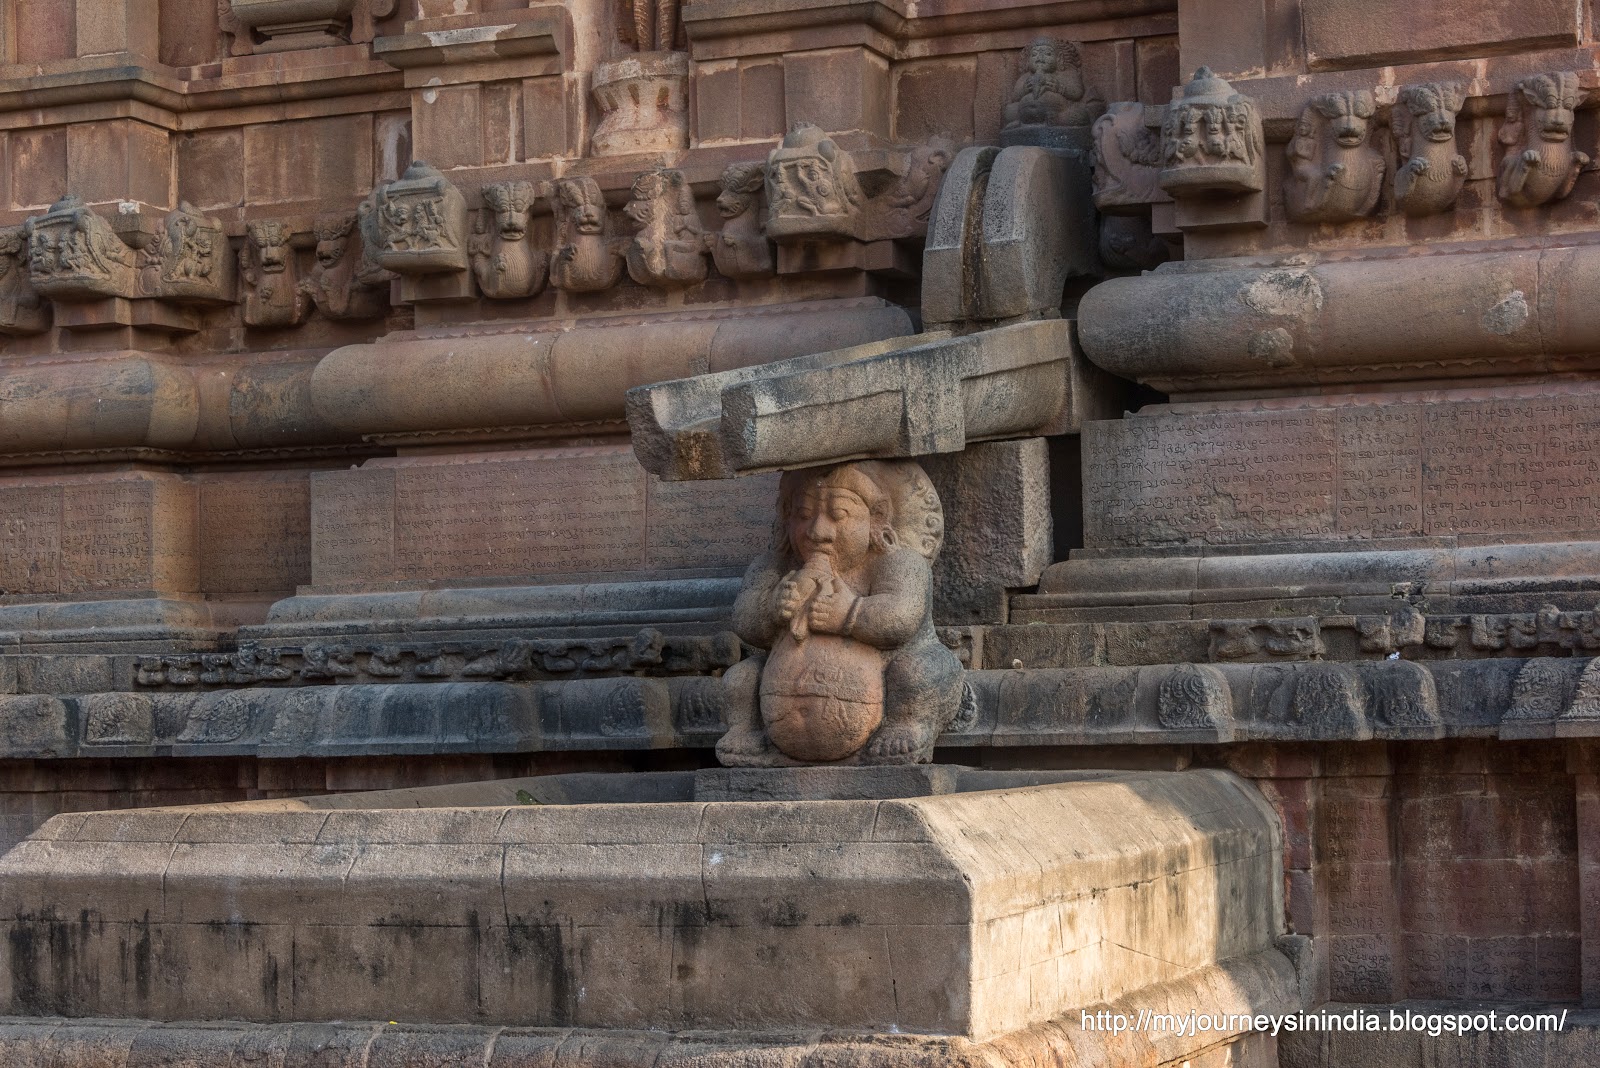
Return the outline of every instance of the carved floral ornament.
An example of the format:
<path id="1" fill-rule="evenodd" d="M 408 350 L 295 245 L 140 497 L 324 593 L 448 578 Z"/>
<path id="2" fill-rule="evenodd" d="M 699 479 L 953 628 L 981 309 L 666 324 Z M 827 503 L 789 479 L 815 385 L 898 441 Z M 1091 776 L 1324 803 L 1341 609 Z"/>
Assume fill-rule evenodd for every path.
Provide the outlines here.
<path id="1" fill-rule="evenodd" d="M 1343 223 L 1400 212 L 1413 217 L 1451 212 L 1469 175 L 1468 160 L 1458 147 L 1457 121 L 1470 96 L 1467 83 L 1443 81 L 1323 92 L 1306 101 L 1285 150 L 1283 204 L 1291 221 L 1318 224 Z M 1111 103 L 1092 129 L 1092 163 L 1096 207 L 1105 214 L 1140 214 L 1168 197 L 1207 200 L 1252 195 L 1266 188 L 1261 118 L 1254 102 L 1204 67 L 1189 83 L 1174 90 L 1172 102 L 1161 109 L 1130 101 Z M 1555 203 L 1571 194 L 1580 173 L 1596 165 L 1575 141 L 1578 112 L 1593 103 L 1573 72 L 1548 72 L 1523 77 L 1507 91 L 1497 139 L 1504 149 L 1495 174 L 1496 196 L 1509 207 L 1528 208 Z"/>

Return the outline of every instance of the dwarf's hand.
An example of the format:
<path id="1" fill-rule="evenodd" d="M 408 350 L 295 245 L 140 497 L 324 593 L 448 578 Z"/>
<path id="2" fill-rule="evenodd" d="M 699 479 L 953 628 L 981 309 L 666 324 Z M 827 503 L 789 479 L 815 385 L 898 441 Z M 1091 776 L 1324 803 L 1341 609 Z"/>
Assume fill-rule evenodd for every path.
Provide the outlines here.
<path id="1" fill-rule="evenodd" d="M 841 634 L 858 597 L 841 582 L 835 580 L 821 589 L 811 602 L 809 616 L 810 628 L 817 633 Z"/>

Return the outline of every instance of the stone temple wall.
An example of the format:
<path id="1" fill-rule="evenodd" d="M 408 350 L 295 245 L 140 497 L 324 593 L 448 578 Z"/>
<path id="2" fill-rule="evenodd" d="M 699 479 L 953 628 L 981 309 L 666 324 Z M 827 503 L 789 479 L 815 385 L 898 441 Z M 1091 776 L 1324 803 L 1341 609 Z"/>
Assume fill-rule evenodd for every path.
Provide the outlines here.
<path id="1" fill-rule="evenodd" d="M 1003 772 L 1106 768 L 1250 780 L 1277 815 L 1283 881 L 1238 896 L 1257 937 L 1248 952 L 1118 996 L 1244 1006 L 1507 1004 L 1600 1008 L 1600 839 L 1595 832 L 1600 683 L 1597 241 L 1600 23 L 1583 3 L 1292 0 L 299 0 L 11 0 L 0 5 L 0 850 L 69 812 L 253 802 L 576 773 L 683 772 L 730 765 L 956 763 Z M 1319 1039 L 1081 1047 L 1017 996 L 988 1006 L 1023 1038 L 967 1033 L 899 1055 L 887 1029 L 859 1048 L 792 1036 L 765 1061 L 725 1034 L 707 1061 L 678 1039 L 536 1035 L 519 1064 L 647 1063 L 795 1065 L 1089 1063 L 1253 1068 L 1425 1063 L 1440 1050 L 1390 1037 L 1381 1055 Z M 160 1043 L 322 1045 L 244 1026 L 227 1038 L 167 1005 L 195 1033 L 63 1027 L 55 1053 L 119 1041 L 131 1064 L 183 1063 Z M 1541 1045 L 1491 1041 L 1449 1054 L 1468 1064 L 1587 1063 L 1600 1029 L 1585 1015 L 1574 1034 Z M 1013 828 L 1026 800 L 947 804 L 952 855 L 979 871 L 986 828 Z M 0 1011 L 37 1015 L 123 1003 L 87 969 L 56 976 L 86 1001 L 31 1002 L 6 958 Z M 12 934 L 54 924 L 49 837 L 23 848 L 37 898 L 4 914 Z M 404 1038 L 357 1023 L 340 1068 L 426 1063 Z M 52 1023 L 0 1021 L 0 1051 L 49 1047 Z M 474 1016 L 457 1045 L 488 1064 L 498 1020 Z M 862 504 L 859 560 L 826 538 Z M 285 845 L 245 807 L 239 839 Z M 1178 906 L 1126 922 L 1165 932 Z M 130 822 L 159 839 L 166 815 Z M 1039 812 L 1078 812 L 1064 792 Z"/>

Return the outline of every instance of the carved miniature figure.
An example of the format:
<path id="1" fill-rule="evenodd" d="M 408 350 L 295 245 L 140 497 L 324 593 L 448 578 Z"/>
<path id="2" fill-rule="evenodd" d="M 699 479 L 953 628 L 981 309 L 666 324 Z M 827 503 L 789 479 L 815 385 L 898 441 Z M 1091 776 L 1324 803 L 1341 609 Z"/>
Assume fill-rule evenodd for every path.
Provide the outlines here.
<path id="1" fill-rule="evenodd" d="M 40 333 L 48 328 L 50 320 L 49 307 L 32 286 L 27 273 L 27 245 L 22 226 L 0 228 L 0 335 L 17 336 Z"/>
<path id="2" fill-rule="evenodd" d="M 1382 192 L 1387 166 L 1386 156 L 1372 145 L 1371 128 L 1376 106 L 1372 93 L 1364 89 L 1323 93 L 1313 98 L 1302 112 L 1287 150 L 1290 174 L 1285 186 L 1285 200 L 1288 217 L 1299 222 L 1337 223 L 1365 217 L 1373 211 Z"/>
<path id="3" fill-rule="evenodd" d="M 549 270 L 550 284 L 560 290 L 571 292 L 593 292 L 609 289 L 620 282 L 624 265 L 610 231 L 609 218 L 603 195 L 597 182 L 591 177 L 560 179 L 553 184 L 550 196 L 556 226 L 555 247 Z"/>
<path id="4" fill-rule="evenodd" d="M 309 277 L 300 283 L 300 290 L 311 298 L 319 312 L 331 319 L 369 319 L 386 315 L 389 309 L 389 282 L 393 276 L 372 264 L 366 257 L 362 233 L 355 216 L 320 217 L 315 223 L 316 245 L 316 262 Z"/>
<path id="5" fill-rule="evenodd" d="M 1590 164 L 1590 157 L 1572 146 L 1575 111 L 1581 96 L 1576 74 L 1563 71 L 1530 76 L 1519 81 L 1508 97 L 1504 124 L 1500 128 L 1499 139 L 1508 149 L 1499 171 L 1497 190 L 1499 198 L 1516 207 L 1534 207 L 1564 198 L 1571 193 L 1581 169 Z"/>
<path id="6" fill-rule="evenodd" d="M 1160 178 L 1161 187 L 1174 197 L 1236 195 L 1261 191 L 1265 185 L 1264 141 L 1259 113 L 1252 101 L 1235 92 L 1229 84 L 1202 66 L 1188 84 L 1175 90 L 1163 121 L 1163 168 Z"/>
<path id="7" fill-rule="evenodd" d="M 144 293 L 184 302 L 231 302 L 233 298 L 234 265 L 232 249 L 220 220 L 200 215 L 188 202 L 181 202 L 179 208 L 166 216 L 155 239 L 139 252 L 138 263 L 144 273 Z"/>
<path id="8" fill-rule="evenodd" d="M 1413 84 L 1402 88 L 1392 121 L 1401 163 L 1395 174 L 1394 189 L 1396 202 L 1408 216 L 1424 216 L 1447 211 L 1454 205 L 1468 174 L 1467 159 L 1455 150 L 1456 118 L 1465 101 L 1465 86 L 1460 82 Z"/>
<path id="9" fill-rule="evenodd" d="M 419 159 L 411 164 L 399 180 L 378 186 L 361 208 L 375 225 L 378 241 L 372 254 L 378 265 L 401 274 L 420 275 L 465 270 L 467 266 L 467 210 L 464 197 L 443 174 Z"/>
<path id="10" fill-rule="evenodd" d="M 304 321 L 311 303 L 310 295 L 300 288 L 293 250 L 289 244 L 291 234 L 288 226 L 281 221 L 259 220 L 248 223 L 241 272 L 245 284 L 244 321 L 248 326 L 270 328 L 295 326 Z"/>
<path id="11" fill-rule="evenodd" d="M 1095 207 L 1104 214 L 1145 212 L 1150 204 L 1168 199 L 1159 186 L 1162 146 L 1157 131 L 1145 123 L 1145 107 L 1139 102 L 1117 102 L 1109 105 L 1105 113 L 1095 120 L 1092 130 L 1093 147 L 1091 156 Z"/>
<path id="12" fill-rule="evenodd" d="M 724 675 L 731 727 L 718 744 L 718 758 L 727 765 L 764 766 L 827 762 L 883 764 L 928 762 L 937 738 L 959 712 L 963 690 L 961 662 L 936 636 L 932 619 L 932 562 L 942 540 L 942 511 L 936 492 L 919 466 L 910 462 L 867 461 L 785 473 L 779 488 L 779 517 L 773 548 L 750 567 L 734 609 L 734 627 L 746 642 L 770 652 L 735 665 Z"/>
<path id="13" fill-rule="evenodd" d="M 495 299 L 529 297 L 545 287 L 549 255 L 529 240 L 530 210 L 536 194 L 534 186 L 525 180 L 484 185 L 482 192 L 485 207 L 479 218 L 471 243 L 471 261 L 479 286 L 485 296 Z"/>
<path id="14" fill-rule="evenodd" d="M 703 281 L 707 274 L 706 252 L 707 238 L 695 208 L 693 192 L 680 170 L 659 169 L 639 175 L 632 186 L 632 198 L 623 210 L 639 230 L 625 252 L 629 276 L 641 285 L 669 288 L 691 285 Z"/>
<path id="15" fill-rule="evenodd" d="M 851 215 L 866 201 L 854 174 L 851 157 L 819 128 L 802 122 L 790 129 L 781 146 L 770 154 L 766 176 L 768 231 L 774 238 L 807 234 L 833 234 L 846 237 L 851 231 Z"/>
<path id="16" fill-rule="evenodd" d="M 108 222 L 86 206 L 80 197 L 69 195 L 56 202 L 45 215 L 27 219 L 24 224 L 29 244 L 28 260 L 30 280 L 37 291 L 48 298 L 60 300 L 87 300 L 107 296 L 132 297 L 140 296 L 134 251 L 120 239 Z"/>
<path id="17" fill-rule="evenodd" d="M 1078 46 L 1071 42 L 1041 37 L 1030 42 L 1024 53 L 1025 68 L 1014 84 L 1010 101 L 1004 109 L 1005 127 L 1009 129 L 1025 125 L 1068 126 L 1088 126 L 1096 117 L 1100 102 L 1090 94 L 1087 100 Z"/>
<path id="18" fill-rule="evenodd" d="M 760 210 L 766 170 L 764 163 L 736 163 L 728 166 L 721 178 L 722 190 L 715 203 L 723 221 L 721 229 L 712 239 L 712 256 L 719 272 L 728 278 L 743 279 L 770 276 L 774 271 L 773 248 L 763 229 L 764 213 Z"/>

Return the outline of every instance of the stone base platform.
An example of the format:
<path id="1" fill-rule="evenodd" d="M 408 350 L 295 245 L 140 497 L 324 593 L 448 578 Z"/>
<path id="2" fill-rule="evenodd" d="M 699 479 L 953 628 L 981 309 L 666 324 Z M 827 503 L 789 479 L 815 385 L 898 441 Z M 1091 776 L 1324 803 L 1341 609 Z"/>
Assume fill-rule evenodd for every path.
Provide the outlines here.
<path id="1" fill-rule="evenodd" d="M 935 767 L 552 777 L 530 785 L 504 782 L 357 796 L 57 816 L 0 860 L 9 951 L 0 967 L 0 1011 L 13 1016 L 242 1021 L 182 1028 L 130 1026 L 78 1033 L 76 1023 L 12 1021 L 0 1030 L 0 1063 L 16 1063 L 27 1043 L 102 1039 L 127 1051 L 107 1065 L 183 1063 L 139 1048 L 171 1040 L 202 1051 L 264 1050 L 314 1033 L 368 1058 L 317 1063 L 423 1065 L 428 1042 L 451 1041 L 486 1064 L 529 1043 L 539 1054 L 487 1064 L 660 1064 L 668 1050 L 685 1065 L 1038 1064 L 1093 1049 L 1137 1051 L 1136 1064 L 1160 1065 L 1202 1055 L 1242 1034 L 1076 1035 L 1081 1010 L 1110 1005 L 1281 1013 L 1301 999 L 1295 968 L 1277 947 L 1282 921 L 1282 831 L 1273 810 L 1254 789 L 1228 772 L 1011 773 Z M 399 1020 L 411 1025 L 473 1025 L 470 1032 L 307 1025 L 340 1020 Z M 557 1029 L 524 1035 L 495 1027 Z M 394 1058 L 371 1059 L 392 1042 Z"/>

